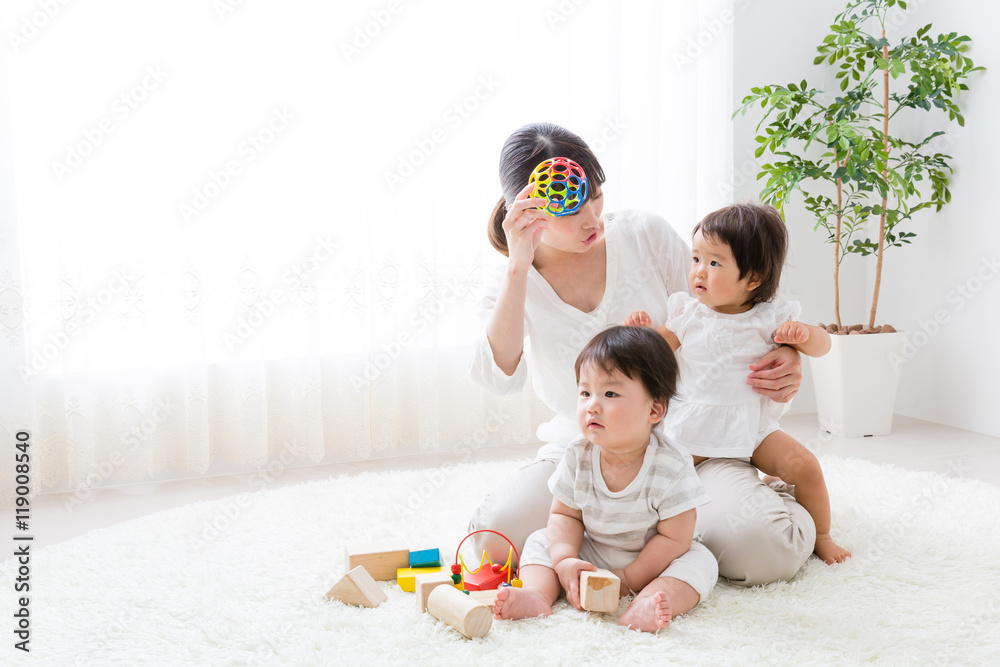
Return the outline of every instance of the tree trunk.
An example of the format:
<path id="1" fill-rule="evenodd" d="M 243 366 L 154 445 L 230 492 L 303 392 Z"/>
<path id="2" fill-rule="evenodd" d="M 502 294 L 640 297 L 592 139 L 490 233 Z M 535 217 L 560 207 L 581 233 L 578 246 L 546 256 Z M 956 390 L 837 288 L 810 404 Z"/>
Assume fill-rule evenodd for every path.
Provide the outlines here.
<path id="1" fill-rule="evenodd" d="M 884 72 L 884 97 L 883 102 L 884 120 L 883 124 L 884 144 L 886 155 L 886 163 L 883 172 L 883 176 L 886 192 L 882 199 L 882 212 L 880 218 L 877 257 L 873 298 L 868 326 L 869 330 L 874 328 L 879 295 L 885 246 L 886 222 L 886 213 L 888 201 L 888 191 L 889 187 L 887 174 L 888 168 L 888 150 L 889 90 L 889 78 L 888 49 L 887 45 L 883 45 L 883 58 L 886 62 L 886 68 Z M 883 29 L 881 38 L 885 39 L 885 30 Z"/>
<path id="2" fill-rule="evenodd" d="M 840 314 L 839 285 L 840 243 L 842 231 L 842 180 L 838 178 L 836 182 L 837 200 L 837 205 L 836 228 L 834 242 L 834 252 L 835 256 L 834 273 L 834 293 L 835 301 L 834 305 L 837 330 L 842 327 Z M 838 160 L 836 162 L 838 168 L 845 166 L 850 155 L 850 151 L 848 151 L 842 163 Z M 835 150 L 839 150 L 839 145 Z"/>

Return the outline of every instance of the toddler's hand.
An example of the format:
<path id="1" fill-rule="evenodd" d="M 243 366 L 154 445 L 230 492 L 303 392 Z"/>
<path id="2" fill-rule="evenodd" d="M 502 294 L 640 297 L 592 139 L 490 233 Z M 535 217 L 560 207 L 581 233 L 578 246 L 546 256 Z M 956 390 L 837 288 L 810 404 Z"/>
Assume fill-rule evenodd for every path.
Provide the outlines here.
<path id="1" fill-rule="evenodd" d="M 626 319 L 624 323 L 625 326 L 640 327 L 652 327 L 652 322 L 650 316 L 644 311 L 636 311 L 629 315 Z"/>
<path id="2" fill-rule="evenodd" d="M 809 331 L 807 327 L 800 322 L 790 321 L 786 321 L 779 326 L 774 335 L 774 342 L 780 344 L 800 344 L 806 342 L 809 337 Z"/>
<path id="3" fill-rule="evenodd" d="M 565 558 L 556 565 L 554 569 L 559 579 L 561 585 L 566 594 L 567 601 L 580 611 L 582 607 L 580 596 L 580 573 L 583 571 L 596 571 L 597 568 L 591 563 L 577 558 Z"/>

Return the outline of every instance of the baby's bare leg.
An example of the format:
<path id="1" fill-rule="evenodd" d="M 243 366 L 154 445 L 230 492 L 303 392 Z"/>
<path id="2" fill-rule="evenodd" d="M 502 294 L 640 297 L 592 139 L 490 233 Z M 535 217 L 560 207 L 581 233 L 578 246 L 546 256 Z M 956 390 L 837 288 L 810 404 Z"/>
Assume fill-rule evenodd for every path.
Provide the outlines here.
<path id="1" fill-rule="evenodd" d="M 850 552 L 834 542 L 830 536 L 831 516 L 828 490 L 818 460 L 810 451 L 783 431 L 776 431 L 766 437 L 753 453 L 751 463 L 767 475 L 775 475 L 790 485 L 795 485 L 795 500 L 808 511 L 814 520 L 817 535 L 814 552 L 827 563 L 842 562 L 851 556 Z"/>
<path id="2" fill-rule="evenodd" d="M 679 615 L 691 610 L 699 601 L 700 597 L 696 590 L 689 584 L 672 577 L 659 577 L 643 588 L 619 619 L 620 625 L 627 626 L 640 631 L 653 632 L 668 626 L 673 616 Z"/>
<path id="3" fill-rule="evenodd" d="M 529 617 L 548 616 L 551 612 L 551 607 L 561 592 L 561 586 L 554 570 L 543 565 L 526 565 L 519 570 L 518 576 L 522 583 L 521 588 L 503 586 L 498 591 L 494 606 L 494 618 L 511 620 Z"/>

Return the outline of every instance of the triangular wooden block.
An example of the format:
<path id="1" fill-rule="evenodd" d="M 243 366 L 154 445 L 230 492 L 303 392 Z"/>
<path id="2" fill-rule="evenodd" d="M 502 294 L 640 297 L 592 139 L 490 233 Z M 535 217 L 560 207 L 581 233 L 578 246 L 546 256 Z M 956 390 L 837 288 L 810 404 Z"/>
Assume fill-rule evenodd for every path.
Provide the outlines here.
<path id="1" fill-rule="evenodd" d="M 387 596 L 363 566 L 358 566 L 351 570 L 325 595 L 325 599 L 334 599 L 342 601 L 348 604 L 369 607 L 375 607 L 387 600 Z"/>

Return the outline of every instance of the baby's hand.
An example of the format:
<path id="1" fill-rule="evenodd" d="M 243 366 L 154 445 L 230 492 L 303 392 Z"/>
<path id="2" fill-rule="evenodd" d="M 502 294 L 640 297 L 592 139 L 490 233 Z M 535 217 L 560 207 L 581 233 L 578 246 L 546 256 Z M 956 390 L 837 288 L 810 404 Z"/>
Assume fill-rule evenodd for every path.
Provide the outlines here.
<path id="1" fill-rule="evenodd" d="M 644 311 L 636 311 L 627 317 L 624 323 L 625 326 L 640 327 L 652 327 L 652 322 L 650 316 Z"/>
<path id="2" fill-rule="evenodd" d="M 579 610 L 582 610 L 580 583 L 580 572 L 585 571 L 595 571 L 596 567 L 591 563 L 578 558 L 565 558 L 556 565 L 554 569 L 566 594 L 567 601 Z"/>
<path id="3" fill-rule="evenodd" d="M 790 321 L 786 321 L 779 326 L 774 335 L 774 342 L 780 344 L 800 344 L 806 342 L 809 337 L 809 331 L 807 327 L 800 322 Z"/>

